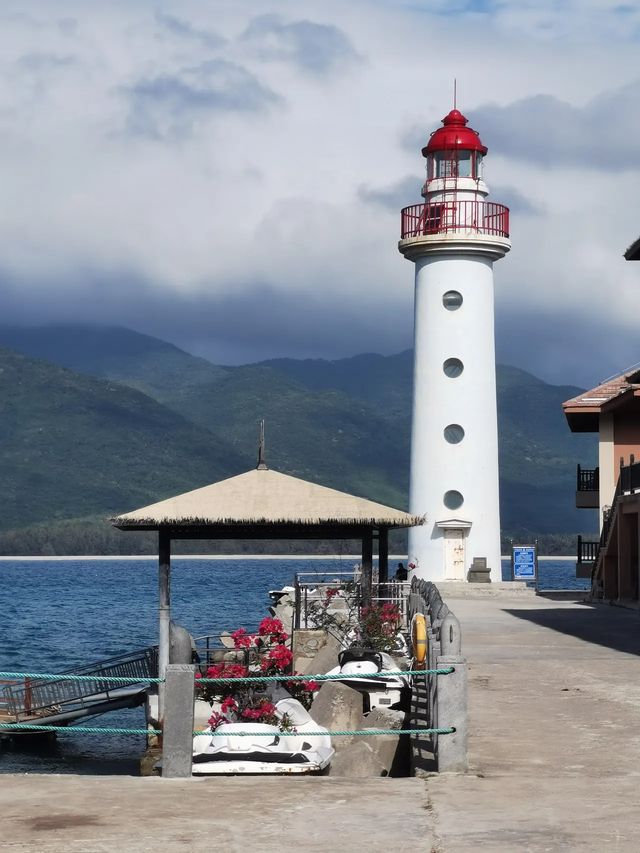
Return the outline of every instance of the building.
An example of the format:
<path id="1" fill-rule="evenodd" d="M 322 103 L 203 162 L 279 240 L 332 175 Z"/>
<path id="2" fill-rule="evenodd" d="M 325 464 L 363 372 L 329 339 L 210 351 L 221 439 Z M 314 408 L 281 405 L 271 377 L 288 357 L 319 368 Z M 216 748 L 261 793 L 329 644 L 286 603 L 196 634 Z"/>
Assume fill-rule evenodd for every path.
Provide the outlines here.
<path id="1" fill-rule="evenodd" d="M 593 432 L 598 434 L 599 463 L 596 469 L 577 468 L 576 503 L 577 508 L 595 508 L 599 509 L 600 539 L 590 541 L 578 538 L 576 574 L 580 577 L 591 577 L 593 596 L 614 600 L 638 600 L 640 591 L 640 366 L 635 366 L 564 403 L 563 409 L 572 432 Z M 640 238 L 625 251 L 626 260 L 640 260 Z"/>
<path id="2" fill-rule="evenodd" d="M 466 579 L 473 558 L 485 558 L 493 580 L 501 581 L 497 419 L 495 369 L 493 264 L 509 251 L 509 208 L 486 200 L 489 191 L 482 174 L 487 148 L 459 110 L 452 109 L 421 151 L 426 160 L 426 180 L 422 192 L 424 201 L 402 209 L 400 252 L 415 265 L 414 376 L 410 487 L 410 513 L 427 518 L 424 526 L 409 535 L 409 558 L 416 563 L 416 575 L 434 581 Z"/>

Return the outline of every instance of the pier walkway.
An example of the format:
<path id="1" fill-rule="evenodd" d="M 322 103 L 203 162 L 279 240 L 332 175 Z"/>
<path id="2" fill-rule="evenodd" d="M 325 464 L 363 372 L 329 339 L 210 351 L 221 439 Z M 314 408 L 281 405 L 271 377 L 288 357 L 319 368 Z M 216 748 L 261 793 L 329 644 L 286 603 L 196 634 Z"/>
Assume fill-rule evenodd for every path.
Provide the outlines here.
<path id="1" fill-rule="evenodd" d="M 49 853 L 104 850 L 145 851 L 158 846 L 165 851 L 309 851 L 423 851 L 429 853 L 580 851 L 640 851 L 640 678 L 640 613 L 612 607 L 546 600 L 529 594 L 450 598 L 445 598 L 462 623 L 463 647 L 470 664 L 471 773 L 422 779 L 260 778 L 168 780 L 146 778 L 49 776 L 0 776 L 0 834 L 3 850 Z"/>

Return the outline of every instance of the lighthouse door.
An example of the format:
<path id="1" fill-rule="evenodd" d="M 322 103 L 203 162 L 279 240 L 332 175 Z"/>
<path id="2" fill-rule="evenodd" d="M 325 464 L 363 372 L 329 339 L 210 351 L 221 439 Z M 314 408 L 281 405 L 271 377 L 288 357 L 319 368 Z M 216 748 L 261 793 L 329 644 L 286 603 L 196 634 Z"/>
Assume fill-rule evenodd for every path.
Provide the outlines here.
<path id="1" fill-rule="evenodd" d="M 452 580 L 465 580 L 465 551 L 464 530 L 460 528 L 446 528 L 444 531 L 444 554 L 445 562 L 444 573 L 445 579 Z"/>

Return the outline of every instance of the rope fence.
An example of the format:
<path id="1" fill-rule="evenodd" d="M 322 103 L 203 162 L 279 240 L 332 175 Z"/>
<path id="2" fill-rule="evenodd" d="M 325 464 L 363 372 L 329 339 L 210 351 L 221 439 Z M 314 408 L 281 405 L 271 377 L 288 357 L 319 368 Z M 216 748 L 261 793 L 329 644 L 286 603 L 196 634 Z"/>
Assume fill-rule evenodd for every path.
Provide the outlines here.
<path id="1" fill-rule="evenodd" d="M 314 681 L 344 680 L 349 678 L 358 679 L 364 678 L 368 679 L 383 678 L 391 676 L 410 676 L 447 675 L 455 672 L 455 666 L 435 669 L 383 671 L 358 675 L 330 674 L 306 675 L 257 675 L 253 676 L 209 678 L 205 677 L 195 678 L 198 684 L 260 683 L 267 682 Z M 0 672 L 0 679 L 13 680 L 19 681 L 25 679 L 44 680 L 62 680 L 82 682 L 117 683 L 125 683 L 129 685 L 133 683 L 165 684 L 165 678 L 104 676 L 21 672 Z"/>
<path id="2" fill-rule="evenodd" d="M 142 735 L 163 735 L 162 730 L 155 729 L 78 726 L 63 726 L 16 723 L 0 723 L 0 730 L 17 730 L 39 732 L 51 732 L 97 734 Z M 378 729 L 348 730 L 337 730 L 293 732 L 283 731 L 278 733 L 280 737 L 293 736 L 315 737 L 334 736 L 408 735 L 431 734 L 451 734 L 457 730 L 453 727 L 443 728 Z M 193 730 L 193 736 L 221 736 L 272 737 L 271 733 L 263 734 L 256 732 L 235 732 L 230 733 L 213 731 Z"/>

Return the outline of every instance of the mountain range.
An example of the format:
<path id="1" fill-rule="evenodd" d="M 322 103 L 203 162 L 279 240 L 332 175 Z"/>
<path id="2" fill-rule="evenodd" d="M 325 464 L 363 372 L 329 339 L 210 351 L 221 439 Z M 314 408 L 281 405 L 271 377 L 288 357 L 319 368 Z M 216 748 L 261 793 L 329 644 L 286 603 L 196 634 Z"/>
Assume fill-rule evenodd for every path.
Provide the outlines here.
<path id="1" fill-rule="evenodd" d="M 4 486 L 0 519 L 0 553 L 92 553 L 154 549 L 151 539 L 113 532 L 104 518 L 243 471 L 255 465 L 258 420 L 266 419 L 269 464 L 278 470 L 401 507 L 407 504 L 412 368 L 411 351 L 389 356 L 366 354 L 332 361 L 280 359 L 239 366 L 220 366 L 190 354 L 169 343 L 128 329 L 74 325 L 34 328 L 0 327 L 0 474 Z M 560 404 L 581 391 L 573 386 L 552 386 L 524 371 L 509 366 L 497 366 L 503 534 L 517 537 L 567 533 L 588 528 L 584 511 L 574 510 L 575 463 L 592 464 L 597 451 L 594 437 L 569 433 Z"/>

